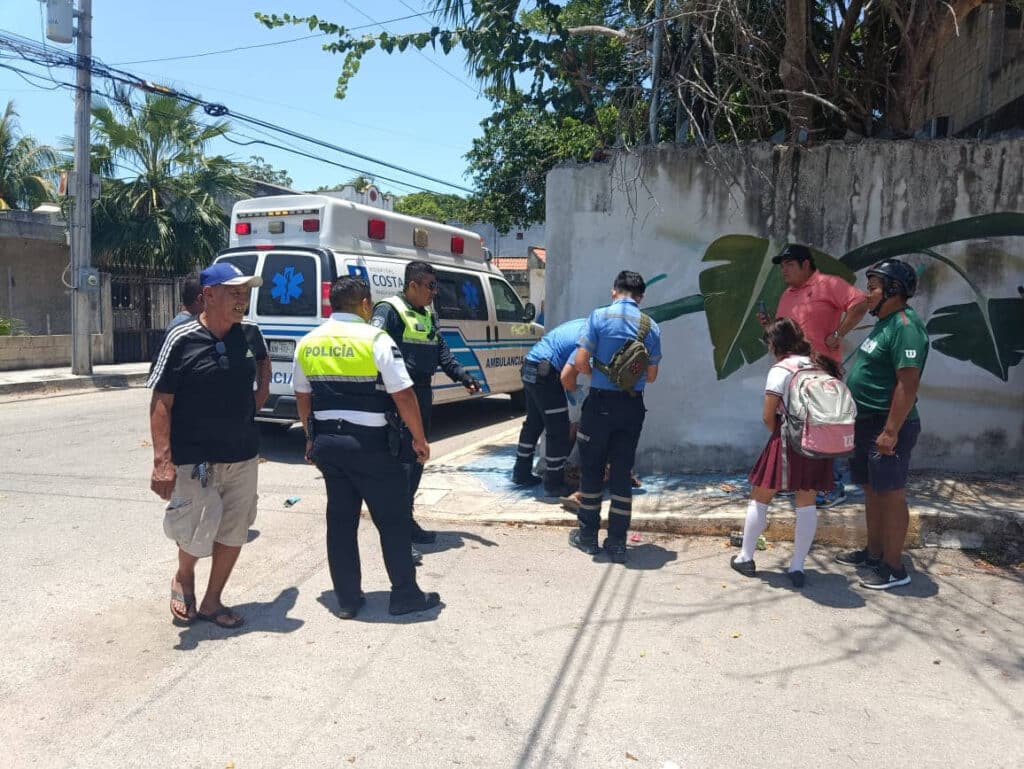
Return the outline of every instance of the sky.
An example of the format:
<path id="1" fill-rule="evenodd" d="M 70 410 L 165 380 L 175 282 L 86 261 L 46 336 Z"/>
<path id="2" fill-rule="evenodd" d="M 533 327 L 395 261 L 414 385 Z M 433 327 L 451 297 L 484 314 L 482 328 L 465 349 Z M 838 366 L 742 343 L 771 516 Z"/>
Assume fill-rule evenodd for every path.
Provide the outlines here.
<path id="1" fill-rule="evenodd" d="M 315 16 L 350 28 L 365 27 L 358 34 L 378 33 L 382 22 L 389 33 L 428 31 L 435 22 L 428 16 L 391 21 L 423 12 L 429 5 L 422 0 L 161 0 L 93 0 L 93 55 L 105 63 L 244 113 L 386 162 L 468 188 L 464 156 L 492 109 L 466 68 L 460 48 L 447 57 L 428 48 L 421 54 L 411 49 L 390 55 L 376 49 L 366 55 L 343 100 L 333 97 L 344 56 L 324 52 L 318 38 L 229 53 L 168 61 L 148 61 L 288 40 L 311 34 L 308 27 L 288 26 L 269 31 L 254 19 L 254 12 Z M 9 57 L 0 49 L 0 65 L 9 64 L 40 74 L 30 83 L 16 73 L 0 68 L 0 110 L 8 99 L 14 99 L 22 132 L 42 143 L 58 145 L 73 132 L 74 103 L 71 89 L 46 90 L 49 78 L 74 82 L 73 69 L 44 69 Z M 276 168 L 288 170 L 298 190 L 345 183 L 358 173 L 261 145 L 241 147 L 219 140 L 209 150 L 241 161 L 258 154 Z M 380 189 L 403 195 L 421 188 L 448 193 L 462 191 L 284 137 L 264 135 L 247 124 L 233 123 L 235 140 L 265 139 L 297 146 L 312 154 L 403 182 L 376 180 Z M 36 0 L 0 0 L 0 30 L 44 42 L 45 6 Z M 74 48 L 45 41 L 49 45 L 71 52 Z M 102 81 L 96 81 L 93 90 L 104 90 Z"/>

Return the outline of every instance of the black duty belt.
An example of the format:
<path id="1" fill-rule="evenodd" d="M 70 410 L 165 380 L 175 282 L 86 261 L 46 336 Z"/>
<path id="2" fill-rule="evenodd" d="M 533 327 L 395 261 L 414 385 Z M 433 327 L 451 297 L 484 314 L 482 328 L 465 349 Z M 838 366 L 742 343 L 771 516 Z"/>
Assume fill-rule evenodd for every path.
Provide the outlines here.
<path id="1" fill-rule="evenodd" d="M 589 392 L 590 396 L 603 399 L 632 399 L 642 397 L 644 391 L 633 391 L 613 390 L 598 388 L 591 388 Z"/>

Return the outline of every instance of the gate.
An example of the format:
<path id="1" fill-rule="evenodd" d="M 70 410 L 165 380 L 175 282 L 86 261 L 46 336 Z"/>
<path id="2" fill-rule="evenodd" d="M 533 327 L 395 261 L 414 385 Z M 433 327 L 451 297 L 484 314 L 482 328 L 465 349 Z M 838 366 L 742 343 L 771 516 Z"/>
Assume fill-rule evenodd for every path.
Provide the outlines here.
<path id="1" fill-rule="evenodd" d="M 111 297 L 114 327 L 114 359 L 115 363 L 151 361 L 156 355 L 163 340 L 164 330 L 176 312 L 179 299 L 181 278 L 159 278 L 144 276 L 111 276 Z"/>

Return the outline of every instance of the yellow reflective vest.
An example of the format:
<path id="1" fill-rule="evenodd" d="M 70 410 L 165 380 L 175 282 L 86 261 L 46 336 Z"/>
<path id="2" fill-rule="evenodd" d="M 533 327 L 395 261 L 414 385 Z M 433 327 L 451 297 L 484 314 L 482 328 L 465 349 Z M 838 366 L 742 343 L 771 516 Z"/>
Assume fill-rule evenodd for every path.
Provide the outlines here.
<path id="1" fill-rule="evenodd" d="M 309 381 L 311 389 L 313 411 L 341 409 L 377 413 L 384 413 L 394 409 L 393 402 L 385 389 L 373 355 L 374 341 L 386 332 L 360 321 L 346 321 L 330 320 L 300 339 L 296 354 L 297 363 Z"/>

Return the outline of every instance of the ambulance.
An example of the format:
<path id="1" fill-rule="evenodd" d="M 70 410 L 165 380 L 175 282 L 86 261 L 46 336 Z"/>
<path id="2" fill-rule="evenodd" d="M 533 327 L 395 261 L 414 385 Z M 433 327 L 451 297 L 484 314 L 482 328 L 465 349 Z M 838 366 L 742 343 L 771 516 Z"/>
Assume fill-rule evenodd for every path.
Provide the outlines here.
<path id="1" fill-rule="evenodd" d="M 269 400 L 257 416 L 259 421 L 289 424 L 298 418 L 291 382 L 295 349 L 299 339 L 330 316 L 329 290 L 338 276 L 357 275 L 369 281 L 374 303 L 402 291 L 406 263 L 417 259 L 431 264 L 437 272 L 438 291 L 433 308 L 439 320 L 440 332 L 459 364 L 481 382 L 483 394 L 510 393 L 517 408 L 524 406 L 520 369 L 525 353 L 543 335 L 543 327 L 533 322 L 536 311 L 531 303 L 524 304 L 491 260 L 480 236 L 472 232 L 328 196 L 310 194 L 266 197 L 239 201 L 232 209 L 229 246 L 215 258 L 235 265 L 246 274 L 263 276 L 263 286 L 253 289 L 246 318 L 260 325 L 273 366 Z M 474 398 L 439 370 L 433 378 L 434 403 L 445 403 Z"/>

